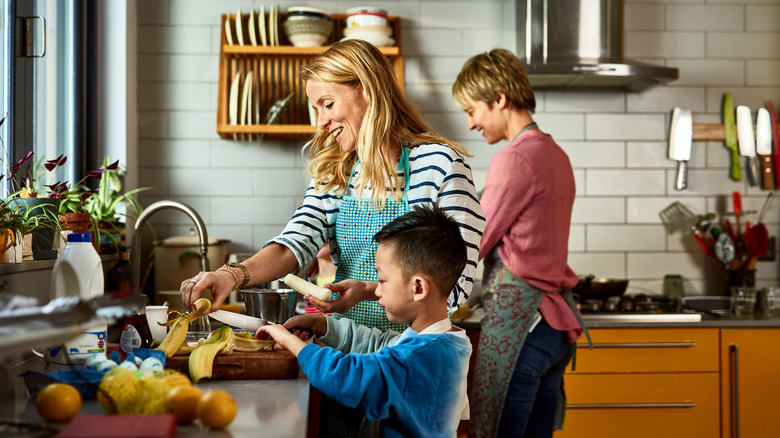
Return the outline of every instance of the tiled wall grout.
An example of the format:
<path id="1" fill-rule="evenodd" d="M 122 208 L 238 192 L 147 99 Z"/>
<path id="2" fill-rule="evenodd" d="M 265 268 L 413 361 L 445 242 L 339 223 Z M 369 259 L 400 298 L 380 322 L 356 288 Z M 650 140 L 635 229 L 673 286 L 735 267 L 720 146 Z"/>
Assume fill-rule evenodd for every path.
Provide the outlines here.
<path id="1" fill-rule="evenodd" d="M 721 142 L 694 142 L 688 191 L 677 192 L 672 187 L 676 164 L 665 158 L 671 108 L 678 106 L 692 109 L 695 123 L 719 123 L 722 94 L 731 90 L 735 103 L 757 108 L 769 99 L 780 104 L 780 4 L 773 0 L 717 1 L 665 0 L 625 0 L 625 57 L 680 68 L 680 80 L 642 93 L 562 91 L 537 91 L 537 121 L 561 144 L 571 158 L 578 187 L 570 239 L 570 263 L 577 273 L 630 278 L 629 293 L 660 293 L 663 274 L 683 274 L 687 294 L 718 294 L 720 267 L 704 256 L 690 237 L 666 234 L 657 212 L 678 199 L 697 213 L 713 212 L 720 215 L 728 211 L 726 199 L 734 189 L 743 192 L 746 208 L 759 210 L 765 191 L 728 180 L 728 156 Z M 304 192 L 307 180 L 299 143 L 265 142 L 261 144 L 220 140 L 216 133 L 216 105 L 219 28 L 219 14 L 271 5 L 261 0 L 233 0 L 218 2 L 203 0 L 141 0 L 139 4 L 139 132 L 141 177 L 159 184 L 158 190 L 143 197 L 144 201 L 168 198 L 184 199 L 198 205 L 212 235 L 233 240 L 230 251 L 254 251 L 281 229 Z M 466 130 L 464 118 L 451 102 L 450 87 L 464 61 L 473 54 L 500 46 L 514 50 L 514 1 L 434 1 L 404 0 L 373 3 L 402 18 L 407 94 L 427 120 L 444 135 L 466 145 L 475 156 L 471 160 L 477 185 L 482 186 L 490 158 L 501 145 L 487 146 L 479 135 Z M 758 263 L 758 285 L 780 284 L 780 261 Z M 339 13 L 364 1 L 317 1 L 309 5 Z M 780 203 L 766 219 L 773 235 L 780 234 Z M 170 233 L 182 231 L 186 223 L 171 217 Z M 282 1 L 283 10 L 300 2 Z"/>

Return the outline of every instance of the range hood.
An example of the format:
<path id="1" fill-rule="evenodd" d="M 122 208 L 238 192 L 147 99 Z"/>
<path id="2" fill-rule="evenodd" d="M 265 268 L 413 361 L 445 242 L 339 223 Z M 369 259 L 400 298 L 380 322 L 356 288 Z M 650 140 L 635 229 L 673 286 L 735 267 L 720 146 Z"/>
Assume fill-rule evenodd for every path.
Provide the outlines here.
<path id="1" fill-rule="evenodd" d="M 620 90 L 638 92 L 678 79 L 679 73 L 677 68 L 653 65 L 623 58 L 623 0 L 518 0 L 516 5 L 517 19 L 517 55 L 524 62 L 531 86 L 535 89 L 560 89 L 575 88 Z"/>

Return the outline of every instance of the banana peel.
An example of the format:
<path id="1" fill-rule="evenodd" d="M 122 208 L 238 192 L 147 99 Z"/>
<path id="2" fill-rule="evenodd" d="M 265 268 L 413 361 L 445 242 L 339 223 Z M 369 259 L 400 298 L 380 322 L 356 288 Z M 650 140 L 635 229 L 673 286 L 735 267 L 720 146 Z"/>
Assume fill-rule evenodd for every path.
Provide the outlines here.
<path id="1" fill-rule="evenodd" d="M 184 342 L 189 328 L 189 322 L 206 314 L 211 305 L 211 301 L 205 298 L 199 298 L 195 303 L 196 310 L 190 314 L 186 313 L 174 319 L 164 322 L 159 322 L 158 324 L 171 327 L 168 332 L 160 344 L 156 349 L 164 352 L 167 358 L 171 358 L 180 348 Z"/>
<path id="2" fill-rule="evenodd" d="M 275 340 L 263 340 L 255 339 L 251 333 L 241 332 L 233 333 L 233 338 L 232 342 L 234 351 L 249 352 L 264 351 L 268 351 L 272 350 L 275 343 Z"/>
<path id="3" fill-rule="evenodd" d="M 228 325 L 224 325 L 213 332 L 203 344 L 195 348 L 190 355 L 189 362 L 189 368 L 191 380 L 195 383 L 202 379 L 212 377 L 213 364 L 215 356 L 222 351 L 230 348 L 230 344 L 233 334 L 231 329 Z"/>

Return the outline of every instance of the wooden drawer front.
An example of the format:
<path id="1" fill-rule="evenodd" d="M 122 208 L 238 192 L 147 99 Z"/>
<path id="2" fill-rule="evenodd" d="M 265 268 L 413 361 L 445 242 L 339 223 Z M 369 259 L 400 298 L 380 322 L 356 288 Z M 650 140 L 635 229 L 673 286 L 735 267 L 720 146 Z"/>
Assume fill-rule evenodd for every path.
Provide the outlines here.
<path id="1" fill-rule="evenodd" d="M 718 358 L 719 354 L 719 329 L 674 329 L 594 329 L 589 331 L 595 348 L 591 351 L 584 336 L 578 341 L 576 356 L 576 370 L 574 374 L 583 373 L 606 372 L 618 373 L 625 372 L 686 372 L 691 371 L 706 372 L 719 370 Z M 570 364 L 567 373 L 572 373 Z"/>
<path id="2" fill-rule="evenodd" d="M 563 430 L 555 432 L 555 438 L 577 437 L 622 438 L 718 437 L 720 433 L 720 426 L 717 421 L 719 413 L 719 377 L 717 373 L 681 373 L 677 374 L 619 374 L 597 375 L 567 375 L 564 379 L 567 397 L 567 408 Z"/>

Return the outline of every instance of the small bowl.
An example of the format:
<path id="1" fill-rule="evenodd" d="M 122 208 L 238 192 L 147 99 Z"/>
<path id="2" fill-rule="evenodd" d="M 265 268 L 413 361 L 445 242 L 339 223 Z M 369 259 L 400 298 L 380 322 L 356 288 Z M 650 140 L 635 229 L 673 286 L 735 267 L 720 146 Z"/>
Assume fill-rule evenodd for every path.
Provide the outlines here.
<path id="1" fill-rule="evenodd" d="M 288 38 L 293 45 L 298 47 L 315 46 L 320 46 L 324 44 L 330 36 L 333 31 L 333 21 L 316 18 L 303 18 L 294 20 L 287 19 L 283 23 L 283 27 Z"/>
<path id="2" fill-rule="evenodd" d="M 292 7 L 288 8 L 288 19 L 292 19 L 295 20 L 305 18 L 316 18 L 330 20 L 331 18 L 330 14 L 325 11 L 319 9 L 308 7 L 301 6 L 297 7 Z"/>
<path id="3" fill-rule="evenodd" d="M 345 27 L 343 30 L 343 35 L 346 37 L 359 37 L 366 34 L 379 36 L 387 38 L 390 38 L 392 34 L 392 28 L 388 26 L 356 26 L 354 27 Z"/>
<path id="4" fill-rule="evenodd" d="M 388 22 L 387 14 L 387 10 L 379 8 L 369 7 L 355 7 L 347 10 L 347 16 L 346 23 L 347 27 L 360 26 L 386 26 Z"/>

